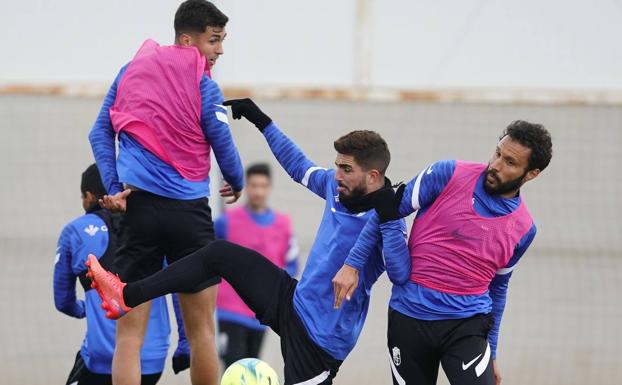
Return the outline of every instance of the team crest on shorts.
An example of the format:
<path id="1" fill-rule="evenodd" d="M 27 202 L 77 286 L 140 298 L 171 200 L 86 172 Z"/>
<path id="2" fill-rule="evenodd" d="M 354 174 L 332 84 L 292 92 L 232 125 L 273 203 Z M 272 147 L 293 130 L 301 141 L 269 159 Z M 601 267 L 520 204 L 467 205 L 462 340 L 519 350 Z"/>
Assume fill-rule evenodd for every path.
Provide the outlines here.
<path id="1" fill-rule="evenodd" d="M 401 358 L 400 349 L 397 347 L 393 347 L 392 352 L 392 354 L 393 360 L 396 366 L 399 366 L 401 363 Z"/>

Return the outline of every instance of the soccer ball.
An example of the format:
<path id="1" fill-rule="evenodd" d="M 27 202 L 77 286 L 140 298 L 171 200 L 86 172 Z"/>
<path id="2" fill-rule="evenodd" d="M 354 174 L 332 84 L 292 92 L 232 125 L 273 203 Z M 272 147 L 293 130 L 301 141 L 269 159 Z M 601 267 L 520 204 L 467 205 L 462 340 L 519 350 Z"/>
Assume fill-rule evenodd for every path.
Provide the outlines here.
<path id="1" fill-rule="evenodd" d="M 220 385 L 279 385 L 278 377 L 273 368 L 263 361 L 253 358 L 245 358 L 235 362 L 226 369 L 221 379 Z"/>

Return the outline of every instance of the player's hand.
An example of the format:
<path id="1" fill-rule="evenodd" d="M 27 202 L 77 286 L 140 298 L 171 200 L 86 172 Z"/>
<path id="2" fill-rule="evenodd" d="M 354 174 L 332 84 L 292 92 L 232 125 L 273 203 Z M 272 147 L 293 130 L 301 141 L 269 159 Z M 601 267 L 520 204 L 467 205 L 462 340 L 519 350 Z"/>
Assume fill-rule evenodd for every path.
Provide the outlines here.
<path id="1" fill-rule="evenodd" d="M 225 101 L 223 105 L 231 107 L 232 115 L 233 119 L 241 119 L 242 116 L 252 123 L 262 132 L 273 120 L 268 116 L 249 98 L 244 99 L 234 99 Z"/>
<path id="2" fill-rule="evenodd" d="M 219 191 L 221 197 L 224 198 L 231 198 L 226 200 L 225 201 L 226 204 L 232 204 L 236 202 L 241 196 L 241 191 L 234 191 L 232 187 L 227 183 L 225 183 L 225 185 Z"/>
<path id="3" fill-rule="evenodd" d="M 395 192 L 392 186 L 386 186 L 373 193 L 372 198 L 372 203 L 378 215 L 380 224 L 390 221 L 400 219 L 399 208 L 403 196 L 405 185 L 400 183 Z"/>
<path id="4" fill-rule="evenodd" d="M 332 281 L 334 288 L 334 309 L 339 309 L 344 298 L 350 300 L 358 284 L 359 273 L 357 269 L 346 264 L 344 264 L 341 269 L 337 272 Z"/>
<path id="5" fill-rule="evenodd" d="M 496 360 L 493 360 L 493 369 L 496 382 L 496 385 L 500 385 L 501 383 L 502 378 L 500 372 L 499 366 L 497 365 Z"/>
<path id="6" fill-rule="evenodd" d="M 105 195 L 98 201 L 100 206 L 112 212 L 122 213 L 126 211 L 127 199 L 128 195 L 132 192 L 130 189 L 126 189 L 120 192 L 113 195 Z"/>

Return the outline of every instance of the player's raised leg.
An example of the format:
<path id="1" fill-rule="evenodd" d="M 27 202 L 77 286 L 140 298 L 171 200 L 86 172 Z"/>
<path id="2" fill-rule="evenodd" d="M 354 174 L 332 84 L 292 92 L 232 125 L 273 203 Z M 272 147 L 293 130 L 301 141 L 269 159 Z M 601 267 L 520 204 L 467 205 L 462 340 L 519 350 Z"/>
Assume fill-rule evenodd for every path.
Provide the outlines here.
<path id="1" fill-rule="evenodd" d="M 107 297 L 102 298 L 106 305 L 116 313 L 122 314 L 124 308 L 129 312 L 132 308 L 152 299 L 172 292 L 189 292 L 200 284 L 220 276 L 229 282 L 248 306 L 256 313 L 258 319 L 262 319 L 265 312 L 273 303 L 276 294 L 280 289 L 281 282 L 284 276 L 291 278 L 284 270 L 280 269 L 260 254 L 252 250 L 224 241 L 215 241 L 145 279 L 125 284 L 116 276 L 108 273 L 99 264 L 94 256 L 89 256 L 89 270 L 99 293 L 106 293 Z M 186 325 L 187 333 L 190 328 Z"/>

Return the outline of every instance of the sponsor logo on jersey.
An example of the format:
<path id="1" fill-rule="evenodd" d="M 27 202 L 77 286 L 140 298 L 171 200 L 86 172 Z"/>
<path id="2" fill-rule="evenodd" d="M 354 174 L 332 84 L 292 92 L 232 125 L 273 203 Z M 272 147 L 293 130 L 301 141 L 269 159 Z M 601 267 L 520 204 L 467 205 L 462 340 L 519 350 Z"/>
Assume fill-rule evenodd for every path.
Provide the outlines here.
<path id="1" fill-rule="evenodd" d="M 101 229 L 97 226 L 95 226 L 91 224 L 88 227 L 84 228 L 84 231 L 91 236 L 95 236 L 95 234 Z"/>

